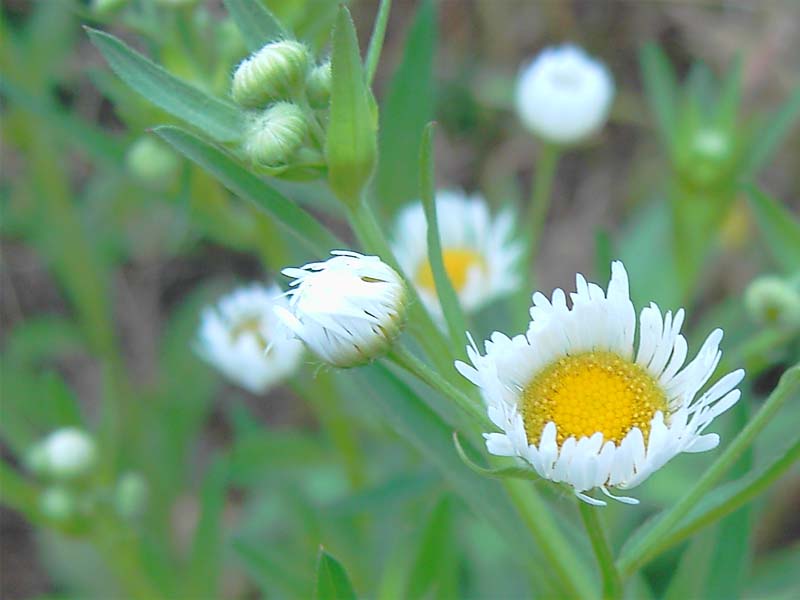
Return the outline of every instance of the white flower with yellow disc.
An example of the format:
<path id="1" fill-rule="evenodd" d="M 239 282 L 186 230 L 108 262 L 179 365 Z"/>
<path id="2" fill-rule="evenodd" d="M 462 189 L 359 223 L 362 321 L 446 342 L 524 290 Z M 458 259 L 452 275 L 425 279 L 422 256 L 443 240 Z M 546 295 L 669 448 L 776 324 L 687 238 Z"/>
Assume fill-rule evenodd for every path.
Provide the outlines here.
<path id="1" fill-rule="evenodd" d="M 207 307 L 202 315 L 198 338 L 197 351 L 199 355 L 222 372 L 226 377 L 254 394 L 262 394 L 295 371 L 299 366 L 303 351 L 302 344 L 292 338 L 274 312 L 274 307 L 288 304 L 280 289 L 275 284 L 267 288 L 257 283 L 238 289 L 221 299 L 216 307 Z"/>
<path id="2" fill-rule="evenodd" d="M 508 209 L 493 219 L 483 198 L 479 195 L 467 196 L 462 192 L 453 190 L 440 190 L 436 196 L 436 206 L 443 258 L 446 271 L 464 310 L 473 312 L 494 299 L 513 292 L 520 283 L 518 263 L 523 251 L 522 243 L 513 238 L 513 214 Z M 437 315 L 441 314 L 436 292 L 433 275 L 428 259 L 426 218 L 421 202 L 406 207 L 400 212 L 396 221 L 393 250 L 401 267 L 413 283 L 426 306 Z"/>
<path id="3" fill-rule="evenodd" d="M 696 357 L 686 365 L 687 342 L 679 332 L 685 316 L 683 310 L 663 314 L 653 302 L 639 316 L 638 344 L 634 343 L 638 321 L 629 294 L 627 274 L 621 262 L 614 262 L 607 292 L 577 275 L 577 292 L 570 294 L 571 308 L 563 290 L 557 288 L 550 299 L 538 292 L 534 294 L 528 331 L 511 339 L 496 331 L 486 343 L 483 357 L 473 343 L 467 350 L 472 366 L 457 361 L 458 371 L 481 389 L 491 420 L 503 433 L 484 433 L 490 454 L 516 457 L 528 463 L 542 478 L 570 485 L 580 499 L 599 506 L 606 503 L 585 494 L 595 488 L 623 502 L 636 503 L 636 499 L 612 496 L 608 488 L 634 488 L 679 453 L 709 451 L 719 444 L 719 435 L 704 432 L 715 418 L 736 403 L 741 393 L 735 389 L 745 374 L 741 369 L 725 375 L 701 393 L 720 362 L 722 331 L 717 329 L 709 335 Z"/>

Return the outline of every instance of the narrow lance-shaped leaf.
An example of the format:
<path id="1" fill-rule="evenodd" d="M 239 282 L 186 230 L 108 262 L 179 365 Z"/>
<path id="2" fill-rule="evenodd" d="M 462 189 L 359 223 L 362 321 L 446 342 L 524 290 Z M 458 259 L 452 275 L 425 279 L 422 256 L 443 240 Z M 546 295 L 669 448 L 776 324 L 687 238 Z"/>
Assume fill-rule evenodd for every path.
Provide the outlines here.
<path id="1" fill-rule="evenodd" d="M 365 62 L 366 78 L 367 84 L 371 86 L 382 50 L 389 15 L 391 6 L 391 0 L 380 0 L 378 12 L 376 16 L 372 34 L 367 53 L 367 57 Z"/>
<path id="2" fill-rule="evenodd" d="M 223 0 L 230 15 L 241 32 L 250 51 L 257 51 L 269 42 L 279 39 L 284 39 L 291 37 L 287 31 L 262 2 L 251 0 Z"/>
<path id="3" fill-rule="evenodd" d="M 377 155 L 376 126 L 370 92 L 365 81 L 354 24 L 346 7 L 340 6 L 333 35 L 330 118 L 326 143 L 326 153 L 329 170 L 329 184 L 338 198 L 353 207 L 359 203 L 362 190 L 372 173 Z"/>
<path id="4" fill-rule="evenodd" d="M 346 572 L 340 563 L 320 547 L 317 564 L 315 594 L 315 600 L 355 600 L 356 596 Z"/>
<path id="5" fill-rule="evenodd" d="M 267 211 L 284 227 L 294 235 L 316 255 L 325 255 L 333 248 L 343 247 L 341 242 L 303 209 L 292 202 L 262 180 L 245 169 L 221 151 L 180 128 L 166 126 L 156 128 L 155 132 L 183 154 L 216 177 L 221 183 L 235 194 Z"/>
<path id="6" fill-rule="evenodd" d="M 420 151 L 420 191 L 427 222 L 427 236 L 428 260 L 432 271 L 437 294 L 448 328 L 453 346 L 457 348 L 463 348 L 466 331 L 466 325 L 458 298 L 447 273 L 443 257 L 439 231 L 435 195 L 433 144 L 433 124 L 431 123 L 424 130 Z"/>
<path id="7" fill-rule="evenodd" d="M 797 120 L 800 115 L 800 86 L 795 89 L 790 97 L 757 131 L 754 135 L 745 157 L 743 170 L 745 174 L 753 175 L 767 162 L 780 144 L 797 125 Z"/>
<path id="8" fill-rule="evenodd" d="M 133 89 L 154 104 L 176 117 L 206 133 L 217 141 L 226 142 L 235 141 L 241 137 L 243 118 L 237 106 L 230 102 L 211 96 L 189 84 L 182 81 L 134 50 L 112 35 L 98 30 L 86 28 L 93 43 L 100 51 L 114 72 Z"/>
<path id="9" fill-rule="evenodd" d="M 750 199 L 750 203 L 763 239 L 773 257 L 787 275 L 800 271 L 800 221 L 787 209 L 778 202 L 752 185 L 746 185 L 745 189 Z"/>
<path id="10" fill-rule="evenodd" d="M 379 135 L 379 162 L 375 179 L 376 197 L 385 211 L 417 198 L 419 181 L 417 148 L 419 148 L 424 127 L 434 116 L 433 56 L 436 43 L 436 14 L 432 1 L 424 0 L 420 5 L 415 19 L 407 36 L 402 59 L 389 84 L 387 93 L 382 102 L 382 117 Z"/>
<path id="11" fill-rule="evenodd" d="M 640 52 L 640 62 L 646 95 L 657 120 L 659 132 L 668 148 L 673 146 L 675 132 L 677 128 L 676 103 L 677 99 L 677 85 L 676 78 L 668 59 L 663 52 L 657 45 L 651 43 L 645 45 Z"/>

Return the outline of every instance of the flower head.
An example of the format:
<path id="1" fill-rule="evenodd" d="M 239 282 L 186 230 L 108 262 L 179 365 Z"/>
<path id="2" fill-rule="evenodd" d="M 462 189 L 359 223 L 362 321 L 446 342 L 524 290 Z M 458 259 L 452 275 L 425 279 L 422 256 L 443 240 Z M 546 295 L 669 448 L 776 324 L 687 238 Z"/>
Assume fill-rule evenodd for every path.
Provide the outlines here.
<path id="1" fill-rule="evenodd" d="M 377 357 L 387 349 L 398 335 L 404 322 L 406 306 L 406 291 L 401 276 L 375 256 L 367 256 L 347 251 L 333 251 L 333 257 L 324 262 L 310 263 L 300 268 L 286 268 L 282 273 L 292 278 L 288 310 L 276 311 L 288 327 L 322 360 L 335 366 L 345 368 L 363 364 Z"/>
<path id="2" fill-rule="evenodd" d="M 483 198 L 477 195 L 469 197 L 460 191 L 442 190 L 437 193 L 436 204 L 444 264 L 449 278 L 465 311 L 474 311 L 494 299 L 514 291 L 520 284 L 517 265 L 523 249 L 521 243 L 513 239 L 513 217 L 511 211 L 505 211 L 493 219 Z M 441 312 L 437 297 L 432 271 L 428 260 L 426 216 L 420 202 L 405 207 L 400 213 L 396 222 L 393 249 L 402 268 L 415 285 L 422 300 L 436 315 Z"/>
<path id="3" fill-rule="evenodd" d="M 529 64 L 522 69 L 518 79 L 516 94 L 516 107 L 522 121 L 533 133 L 553 143 L 566 144 L 577 142 L 598 130 L 606 120 L 614 94 L 613 79 L 604 65 L 586 54 L 582 49 L 573 45 L 546 48 Z"/>
<path id="4" fill-rule="evenodd" d="M 38 474 L 58 479 L 72 479 L 87 474 L 95 464 L 96 456 L 96 450 L 95 443 L 92 437 L 84 431 L 75 427 L 66 427 L 52 432 L 40 442 L 34 446 L 29 455 L 28 462 L 31 469 Z"/>
<path id="5" fill-rule="evenodd" d="M 637 320 L 629 295 L 627 274 L 621 262 L 614 262 L 607 292 L 577 274 L 577 292 L 570 295 L 572 306 L 568 308 L 565 292 L 557 288 L 550 299 L 539 293 L 534 294 L 528 331 L 511 339 L 496 331 L 485 344 L 486 354 L 481 356 L 474 344 L 467 349 L 472 366 L 457 361 L 458 371 L 481 389 L 491 420 L 503 433 L 484 433 L 489 453 L 520 458 L 529 464 L 542 478 L 571 485 L 578 497 L 592 504 L 606 504 L 585 494 L 596 487 L 611 497 L 608 487 L 634 488 L 680 452 L 703 452 L 718 446 L 719 435 L 704 432 L 714 418 L 735 404 L 741 394 L 735 388 L 745 375 L 741 369 L 726 375 L 700 394 L 720 361 L 721 329 L 710 333 L 696 357 L 684 366 L 688 346 L 680 331 L 684 318 L 683 310 L 663 314 L 654 302 L 640 312 L 638 348 L 634 344 Z M 635 503 L 634 499 L 621 497 L 621 501 Z"/>
<path id="6" fill-rule="evenodd" d="M 254 116 L 247 129 L 243 147 L 244 152 L 252 162 L 267 167 L 273 167 L 288 163 L 303 144 L 308 133 L 309 127 L 305 114 L 298 106 L 288 102 L 277 102 L 264 111 Z"/>
<path id="7" fill-rule="evenodd" d="M 202 314 L 196 351 L 208 362 L 220 370 L 226 377 L 254 394 L 261 394 L 293 373 L 299 366 L 302 355 L 302 345 L 292 338 L 274 312 L 274 307 L 287 304 L 278 286 L 265 287 L 257 283 L 238 289 L 221 299 L 215 307 L 207 307 Z"/>
<path id="8" fill-rule="evenodd" d="M 752 319 L 757 323 L 768 326 L 780 326 L 785 328 L 794 329 L 800 328 L 800 290 L 790 282 L 780 277 L 771 275 L 756 278 L 747 288 L 744 297 L 745 305 Z"/>

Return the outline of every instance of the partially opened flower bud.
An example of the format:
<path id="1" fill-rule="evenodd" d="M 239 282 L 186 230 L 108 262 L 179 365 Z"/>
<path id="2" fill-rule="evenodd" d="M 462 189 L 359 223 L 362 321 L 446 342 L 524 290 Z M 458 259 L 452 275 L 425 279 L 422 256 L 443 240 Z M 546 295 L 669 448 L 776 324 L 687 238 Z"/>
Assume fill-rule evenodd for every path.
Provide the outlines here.
<path id="1" fill-rule="evenodd" d="M 306 84 L 306 92 L 310 105 L 315 108 L 325 108 L 328 104 L 330 100 L 332 71 L 330 62 L 328 61 L 313 68 L 308 77 Z"/>
<path id="2" fill-rule="evenodd" d="M 606 121 L 614 94 L 614 84 L 611 76 L 603 64 L 587 55 L 583 50 L 573 45 L 546 48 L 528 65 L 523 68 L 518 80 L 516 94 L 516 107 L 522 122 L 535 134 L 548 141 L 559 144 L 568 144 L 577 142 L 598 130 Z"/>
<path id="3" fill-rule="evenodd" d="M 335 366 L 345 368 L 364 364 L 384 353 L 402 330 L 406 309 L 406 291 L 401 276 L 375 256 L 367 256 L 347 251 L 333 251 L 333 257 L 324 262 L 306 264 L 300 268 L 286 268 L 282 273 L 295 279 L 291 283 L 289 310 L 277 307 L 276 312 L 286 325 L 322 360 Z"/>
<path id="4" fill-rule="evenodd" d="M 789 282 L 777 276 L 763 276 L 754 280 L 747 288 L 745 294 L 745 305 L 752 319 L 756 322 L 763 325 L 785 327 L 793 329 L 800 328 L 800 291 Z"/>
<path id="5" fill-rule="evenodd" d="M 234 100 L 242 106 L 250 108 L 262 107 L 274 101 L 291 99 L 304 86 L 309 67 L 310 55 L 305 45 L 293 40 L 284 40 L 267 44 L 240 64 L 234 74 L 231 93 Z"/>
<path id="6" fill-rule="evenodd" d="M 95 443 L 91 437 L 80 429 L 69 427 L 52 432 L 41 444 L 40 467 L 51 477 L 59 479 L 70 479 L 87 474 L 94 465 L 96 457 Z"/>
<path id="7" fill-rule="evenodd" d="M 304 112 L 297 106 L 287 102 L 278 102 L 254 118 L 248 128 L 243 147 L 245 153 L 250 160 L 263 166 L 272 167 L 287 163 L 298 149 L 302 146 L 308 133 L 309 127 Z"/>

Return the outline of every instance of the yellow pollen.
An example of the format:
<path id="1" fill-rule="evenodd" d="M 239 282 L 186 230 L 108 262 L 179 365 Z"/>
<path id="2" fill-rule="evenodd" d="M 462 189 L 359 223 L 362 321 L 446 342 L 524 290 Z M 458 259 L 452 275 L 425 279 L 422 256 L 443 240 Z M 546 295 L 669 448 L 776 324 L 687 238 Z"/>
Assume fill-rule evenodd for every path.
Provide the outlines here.
<path id="1" fill-rule="evenodd" d="M 486 272 L 487 265 L 483 256 L 474 250 L 463 248 L 452 248 L 442 250 L 444 266 L 447 274 L 456 292 L 460 292 L 466 284 L 468 275 L 471 269 L 476 266 Z M 432 270 L 427 260 L 418 267 L 415 279 L 418 285 L 430 291 L 435 293 L 435 284 Z"/>
<path id="2" fill-rule="evenodd" d="M 259 346 L 264 350 L 268 347 L 268 343 L 262 332 L 261 321 L 257 315 L 241 319 L 231 330 L 230 334 L 232 342 L 236 342 L 242 335 L 250 335 L 254 336 Z"/>
<path id="3" fill-rule="evenodd" d="M 527 436 L 531 443 L 538 444 L 544 427 L 550 420 L 556 424 L 558 446 L 570 437 L 589 437 L 598 432 L 602 432 L 604 441 L 613 441 L 617 446 L 632 428 L 639 427 L 647 443 L 650 430 L 650 422 L 658 410 L 667 415 L 667 398 L 655 379 L 640 366 L 609 351 L 592 351 L 562 358 L 545 368 L 524 388 L 522 396 L 522 413 Z"/>

